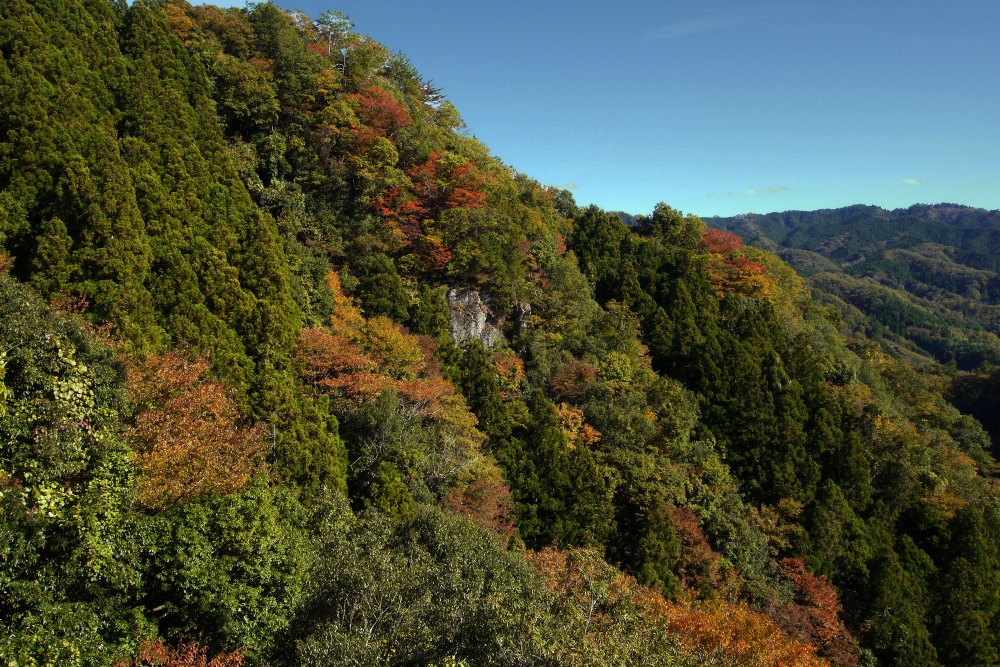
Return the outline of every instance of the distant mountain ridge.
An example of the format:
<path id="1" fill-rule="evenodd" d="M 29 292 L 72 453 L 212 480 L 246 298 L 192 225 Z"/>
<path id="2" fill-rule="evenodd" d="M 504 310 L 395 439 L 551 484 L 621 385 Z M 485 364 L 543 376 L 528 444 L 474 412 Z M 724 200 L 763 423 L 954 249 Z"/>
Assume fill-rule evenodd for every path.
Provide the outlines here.
<path id="1" fill-rule="evenodd" d="M 959 248 L 968 253 L 968 259 L 994 271 L 1000 270 L 1000 256 L 990 256 L 1000 251 L 1000 212 L 952 204 L 925 205 L 919 204 L 903 209 L 887 210 L 876 206 L 858 205 L 843 208 L 812 211 L 792 211 L 764 214 L 745 214 L 727 218 L 715 217 L 705 219 L 709 225 L 738 233 L 750 242 L 765 237 L 780 247 L 810 250 L 840 261 L 851 261 L 867 251 L 888 248 L 909 247 L 915 244 L 930 241 Z"/>
<path id="2" fill-rule="evenodd" d="M 902 354 L 908 352 L 946 362 L 954 360 L 960 368 L 974 368 L 984 362 L 1000 361 L 1000 218 L 1000 212 L 948 203 L 935 205 L 918 204 L 904 209 L 887 210 L 876 206 L 857 205 L 843 208 L 706 218 L 707 225 L 739 234 L 747 243 L 775 252 L 805 277 L 821 299 L 837 306 L 851 329 L 881 341 Z"/>

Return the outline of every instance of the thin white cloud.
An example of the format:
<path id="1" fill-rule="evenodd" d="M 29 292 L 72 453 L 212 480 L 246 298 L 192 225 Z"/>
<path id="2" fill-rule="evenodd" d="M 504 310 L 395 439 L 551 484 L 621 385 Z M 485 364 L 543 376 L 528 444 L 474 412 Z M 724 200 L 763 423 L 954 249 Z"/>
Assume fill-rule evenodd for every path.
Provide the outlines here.
<path id="1" fill-rule="evenodd" d="M 758 196 L 756 195 L 769 196 L 785 193 L 790 191 L 788 187 L 780 186 L 779 187 L 751 188 L 738 193 L 727 193 L 727 195 L 748 196 Z"/>
<path id="2" fill-rule="evenodd" d="M 921 184 L 921 182 L 919 179 L 911 178 L 906 178 L 901 181 L 905 184 L 913 186 L 917 186 Z"/>
<path id="3" fill-rule="evenodd" d="M 650 42 L 667 41 L 716 31 L 748 24 L 752 22 L 769 18 L 777 14 L 801 8 L 803 3 L 776 3 L 757 7 L 753 13 L 739 12 L 731 12 L 727 14 L 692 19 L 681 21 L 660 27 L 645 33 L 640 36 L 641 41 Z"/>

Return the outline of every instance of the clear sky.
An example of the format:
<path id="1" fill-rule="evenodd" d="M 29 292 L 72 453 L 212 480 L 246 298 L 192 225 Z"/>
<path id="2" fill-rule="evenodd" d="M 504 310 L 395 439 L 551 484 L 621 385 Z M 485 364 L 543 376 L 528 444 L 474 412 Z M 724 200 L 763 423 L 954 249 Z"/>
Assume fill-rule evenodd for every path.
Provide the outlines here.
<path id="1" fill-rule="evenodd" d="M 356 23 L 355 29 L 404 54 L 455 103 L 472 133 L 504 162 L 546 184 L 571 189 L 578 203 L 634 213 L 649 212 L 658 201 L 701 216 L 836 207 L 859 203 L 895 208 L 918 203 L 949 202 L 1000 209 L 1000 0 L 833 0 L 818 2 L 761 2 L 754 0 L 576 2 L 441 0 L 405 2 L 382 0 L 278 0 L 280 6 L 299 9 L 314 17 L 327 8 L 343 11 Z M 240 0 L 212 4 L 244 5 Z"/>

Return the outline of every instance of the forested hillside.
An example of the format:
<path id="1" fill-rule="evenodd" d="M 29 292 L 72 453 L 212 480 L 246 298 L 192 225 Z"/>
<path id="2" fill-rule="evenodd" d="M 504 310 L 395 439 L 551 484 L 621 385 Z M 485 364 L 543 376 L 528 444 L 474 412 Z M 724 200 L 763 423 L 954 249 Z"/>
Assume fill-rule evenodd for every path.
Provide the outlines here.
<path id="1" fill-rule="evenodd" d="M 747 243 L 776 252 L 806 278 L 824 301 L 838 306 L 852 329 L 912 357 L 919 364 L 924 356 L 945 363 L 954 361 L 959 369 L 972 370 L 984 363 L 1000 364 L 1000 212 L 946 204 L 934 206 L 919 205 L 891 211 L 871 206 L 855 206 L 842 209 L 716 218 L 707 221 L 712 226 L 739 234 Z M 867 322 L 856 315 L 858 309 L 867 317 Z"/>
<path id="2" fill-rule="evenodd" d="M 570 193 L 544 186 L 499 161 L 465 132 L 457 109 L 401 55 L 368 38 L 336 10 L 313 18 L 260 2 L 241 10 L 189 5 L 182 1 L 9 0 L 0 7 L 0 617 L 0 655 L 8 665 L 993 665 L 1000 661 L 1000 499 L 986 430 L 946 401 L 941 377 L 850 334 L 839 311 L 814 300 L 808 283 L 778 257 L 662 204 L 627 227 L 618 214 L 576 206 Z"/>

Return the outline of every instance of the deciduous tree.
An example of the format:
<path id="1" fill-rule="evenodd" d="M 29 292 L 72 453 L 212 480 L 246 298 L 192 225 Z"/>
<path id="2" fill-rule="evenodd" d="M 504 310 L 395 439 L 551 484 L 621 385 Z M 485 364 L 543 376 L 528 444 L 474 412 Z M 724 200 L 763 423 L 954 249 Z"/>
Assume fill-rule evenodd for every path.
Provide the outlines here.
<path id="1" fill-rule="evenodd" d="M 188 360 L 182 353 L 170 352 L 137 362 L 130 369 L 128 386 L 131 397 L 137 407 L 136 424 L 125 433 L 136 449 L 141 502 L 150 508 L 163 509 L 206 493 L 223 494 L 239 491 L 255 474 L 267 472 L 263 460 L 266 451 L 262 424 L 249 428 L 243 426 L 231 394 L 223 386 L 205 377 L 210 368 L 205 359 Z"/>

